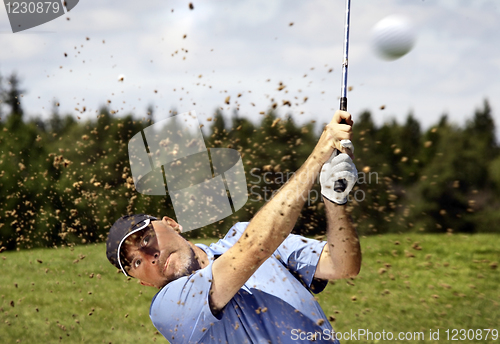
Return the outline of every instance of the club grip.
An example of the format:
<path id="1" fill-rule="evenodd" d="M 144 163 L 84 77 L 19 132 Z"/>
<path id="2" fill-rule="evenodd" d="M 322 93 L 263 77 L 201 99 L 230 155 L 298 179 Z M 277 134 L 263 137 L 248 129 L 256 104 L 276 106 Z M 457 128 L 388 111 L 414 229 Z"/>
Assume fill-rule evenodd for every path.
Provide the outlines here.
<path id="1" fill-rule="evenodd" d="M 347 111 L 347 97 L 341 97 L 340 100 L 340 110 L 343 111 Z"/>
<path id="2" fill-rule="evenodd" d="M 334 191 L 340 193 L 344 192 L 347 186 L 347 182 L 346 179 L 340 179 L 336 181 L 335 180 L 334 187 Z"/>
<path id="3" fill-rule="evenodd" d="M 338 193 L 340 193 L 344 192 L 347 187 L 347 180 L 342 178 L 334 182 L 334 191 Z"/>
<path id="4" fill-rule="evenodd" d="M 340 179 L 334 182 L 334 191 L 340 193 L 344 192 L 347 186 L 347 181 L 344 179 Z M 343 111 L 347 111 L 347 97 L 341 97 L 340 100 L 340 110 Z M 345 120 L 343 119 L 342 118 L 341 123 L 342 124 L 346 124 Z"/>

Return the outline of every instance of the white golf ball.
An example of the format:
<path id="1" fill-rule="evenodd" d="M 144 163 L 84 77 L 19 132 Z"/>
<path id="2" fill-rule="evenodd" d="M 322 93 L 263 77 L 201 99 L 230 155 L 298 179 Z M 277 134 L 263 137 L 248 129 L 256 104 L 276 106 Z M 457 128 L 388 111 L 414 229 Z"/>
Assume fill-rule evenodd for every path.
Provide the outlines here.
<path id="1" fill-rule="evenodd" d="M 383 19 L 376 24 L 372 30 L 372 39 L 374 48 L 377 54 L 383 58 L 389 60 L 395 60 L 407 54 L 413 47 L 415 43 L 415 31 L 410 21 L 405 17 L 398 15 L 392 15 Z"/>

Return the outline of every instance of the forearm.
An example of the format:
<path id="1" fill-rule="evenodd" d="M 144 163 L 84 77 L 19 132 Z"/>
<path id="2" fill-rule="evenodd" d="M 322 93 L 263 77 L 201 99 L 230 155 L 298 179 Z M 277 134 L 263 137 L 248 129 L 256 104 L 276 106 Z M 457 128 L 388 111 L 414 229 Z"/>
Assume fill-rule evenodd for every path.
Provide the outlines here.
<path id="1" fill-rule="evenodd" d="M 302 166 L 284 186 L 279 191 L 252 219 L 243 236 L 246 242 L 257 249 L 257 253 L 263 260 L 271 255 L 291 232 L 295 224 L 305 202 L 322 166 L 322 162 L 317 159 L 316 155 L 312 154 Z"/>
<path id="2" fill-rule="evenodd" d="M 327 239 L 328 251 L 333 264 L 335 274 L 335 278 L 344 278 L 356 276 L 359 272 L 361 265 L 361 250 L 358 236 L 352 222 L 350 214 L 346 210 L 346 205 L 338 205 L 326 199 L 324 199 L 325 205 L 327 221 Z"/>

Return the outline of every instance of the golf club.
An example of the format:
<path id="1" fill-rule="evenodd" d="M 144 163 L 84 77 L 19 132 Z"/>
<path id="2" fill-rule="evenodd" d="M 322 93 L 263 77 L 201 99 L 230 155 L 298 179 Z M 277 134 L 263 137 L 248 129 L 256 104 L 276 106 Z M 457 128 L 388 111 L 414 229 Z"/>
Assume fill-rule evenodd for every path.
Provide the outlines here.
<path id="1" fill-rule="evenodd" d="M 348 66 L 349 37 L 350 21 L 350 0 L 346 0 L 345 22 L 344 35 L 344 48 L 343 53 L 342 76 L 341 96 L 340 100 L 340 110 L 347 111 L 347 88 Z M 334 182 L 334 192 L 342 192 L 346 189 L 347 185 L 347 181 L 344 179 L 340 179 Z M 342 119 L 342 123 L 346 123 Z"/>

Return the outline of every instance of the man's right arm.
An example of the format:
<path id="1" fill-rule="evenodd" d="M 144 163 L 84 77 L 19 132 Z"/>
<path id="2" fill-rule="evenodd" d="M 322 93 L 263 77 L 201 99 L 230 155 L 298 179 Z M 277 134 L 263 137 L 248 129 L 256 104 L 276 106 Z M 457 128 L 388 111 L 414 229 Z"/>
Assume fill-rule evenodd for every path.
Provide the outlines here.
<path id="1" fill-rule="evenodd" d="M 339 144 L 340 140 L 350 139 L 352 120 L 347 112 L 337 111 L 331 123 L 326 126 L 316 147 L 303 165 L 269 202 L 256 214 L 239 240 L 225 253 L 212 264 L 212 282 L 210 300 L 210 305 L 214 313 L 220 310 L 225 306 L 265 260 L 270 257 L 292 230 L 303 206 L 322 166 L 330 157 L 335 148 L 342 150 L 345 149 Z M 346 120 L 347 124 L 340 124 L 342 119 Z"/>

